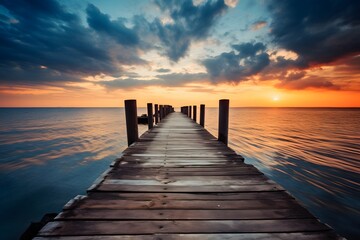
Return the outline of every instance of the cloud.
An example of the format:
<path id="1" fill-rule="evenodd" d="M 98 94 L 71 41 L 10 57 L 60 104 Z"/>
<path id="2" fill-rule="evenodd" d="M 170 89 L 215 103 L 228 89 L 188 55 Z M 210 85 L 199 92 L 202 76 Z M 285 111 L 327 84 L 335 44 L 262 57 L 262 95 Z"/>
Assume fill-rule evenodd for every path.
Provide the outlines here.
<path id="1" fill-rule="evenodd" d="M 167 73 L 171 71 L 170 69 L 160 68 L 155 70 L 157 71 L 155 72 L 163 73 Z"/>
<path id="2" fill-rule="evenodd" d="M 265 51 L 267 47 L 262 43 L 241 43 L 243 44 L 232 45 L 233 51 L 229 52 L 226 52 L 212 58 L 208 58 L 202 62 L 206 68 L 209 75 L 213 82 L 225 81 L 238 82 L 242 81 L 247 80 L 247 77 L 260 73 L 265 67 L 269 65 L 270 61 L 269 56 Z"/>
<path id="3" fill-rule="evenodd" d="M 360 1 L 326 0 L 320 0 L 314 1 L 310 0 L 298 1 L 276 0 L 268 1 L 268 8 L 272 17 L 270 28 L 274 44 L 282 48 L 293 51 L 299 55 L 299 61 L 308 66 L 316 64 L 330 63 L 344 57 L 354 56 L 360 52 Z"/>
<path id="4" fill-rule="evenodd" d="M 212 27 L 216 21 L 225 11 L 228 7 L 223 0 L 207 1 L 195 6 L 191 0 L 178 1 L 174 0 L 156 0 L 155 2 L 160 9 L 162 11 L 169 14 L 171 21 L 163 22 L 157 17 L 151 24 L 150 29 L 155 32 L 161 43 L 165 53 L 171 60 L 176 62 L 181 58 L 185 56 L 190 46 L 191 42 L 203 39 L 207 37 Z"/>
<path id="5" fill-rule="evenodd" d="M 124 89 L 142 88 L 152 86 L 174 87 L 178 87 L 183 86 L 190 83 L 201 82 L 206 82 L 208 77 L 207 73 L 173 73 L 169 74 L 157 75 L 154 79 L 148 80 L 144 80 L 133 78 L 121 79 L 117 79 L 109 81 L 100 81 L 95 83 L 100 85 L 111 91 L 111 90 Z"/>
<path id="6" fill-rule="evenodd" d="M 267 22 L 265 21 L 257 21 L 251 25 L 251 29 L 255 31 L 258 30 L 262 29 L 263 28 L 267 25 Z"/>
<path id="7" fill-rule="evenodd" d="M 133 46 L 139 44 L 139 38 L 137 34 L 133 29 L 127 28 L 124 24 L 124 19 L 119 19 L 115 21 L 111 21 L 109 15 L 101 13 L 99 9 L 95 6 L 93 4 L 89 4 L 86 9 L 87 17 L 87 21 L 90 27 L 96 31 L 101 33 L 105 33 L 112 37 L 119 43 L 126 46 Z"/>
<path id="8" fill-rule="evenodd" d="M 340 86 L 338 86 L 332 83 L 332 82 L 325 78 L 317 76 L 305 76 L 307 77 L 302 76 L 302 77 L 292 80 L 293 79 L 288 79 L 280 82 L 279 84 L 275 85 L 276 87 L 285 89 L 298 90 L 308 89 L 315 88 L 320 89 L 324 89 L 341 90 Z"/>
<path id="9" fill-rule="evenodd" d="M 88 28 L 83 25 L 78 15 L 72 13 L 64 6 L 53 0 L 41 1 L 5 0 L 0 3 L 8 11 L 1 16 L 0 25 L 0 81 L 10 85 L 36 85 L 51 84 L 63 82 L 77 82 L 82 81 L 82 76 L 97 75 L 102 73 L 116 76 L 121 75 L 123 65 L 132 65 L 147 64 L 138 55 L 137 50 L 129 47 L 139 43 L 136 35 L 133 30 L 126 28 L 122 21 L 110 21 L 108 16 L 102 13 L 93 5 L 88 6 L 87 10 L 89 25 L 93 28 Z"/>

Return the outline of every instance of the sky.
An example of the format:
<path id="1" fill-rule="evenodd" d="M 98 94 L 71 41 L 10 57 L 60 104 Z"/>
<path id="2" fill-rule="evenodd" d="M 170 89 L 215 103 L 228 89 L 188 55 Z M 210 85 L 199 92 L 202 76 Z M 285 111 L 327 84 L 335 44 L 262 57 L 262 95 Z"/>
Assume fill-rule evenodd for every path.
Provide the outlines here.
<path id="1" fill-rule="evenodd" d="M 143 107 L 149 102 L 176 106 L 202 104 L 215 107 L 222 98 L 230 99 L 230 106 L 236 107 L 360 107 L 360 1 L 356 0 L 190 0 L 131 0 L 127 1 L 97 0 L 0 0 L 0 107 L 122 107 L 125 99 L 137 99 L 138 106 Z"/>

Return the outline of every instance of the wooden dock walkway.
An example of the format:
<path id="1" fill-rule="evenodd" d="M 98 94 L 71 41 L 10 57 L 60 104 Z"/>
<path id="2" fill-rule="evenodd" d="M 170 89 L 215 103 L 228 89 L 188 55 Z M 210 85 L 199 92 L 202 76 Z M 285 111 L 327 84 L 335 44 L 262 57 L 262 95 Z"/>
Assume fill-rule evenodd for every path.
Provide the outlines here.
<path id="1" fill-rule="evenodd" d="M 340 239 L 332 229 L 321 223 L 303 207 L 280 186 L 267 178 L 253 166 L 244 163 L 242 157 L 218 140 L 202 127 L 182 113 L 171 113 L 156 126 L 146 133 L 136 142 L 124 151 L 123 156 L 114 163 L 111 167 L 88 191 L 87 196 L 77 197 L 68 203 L 54 221 L 50 222 L 40 231 L 35 239 L 70 240 L 99 239 L 112 240 L 129 239 L 140 240 L 157 240 L 234 239 Z"/>

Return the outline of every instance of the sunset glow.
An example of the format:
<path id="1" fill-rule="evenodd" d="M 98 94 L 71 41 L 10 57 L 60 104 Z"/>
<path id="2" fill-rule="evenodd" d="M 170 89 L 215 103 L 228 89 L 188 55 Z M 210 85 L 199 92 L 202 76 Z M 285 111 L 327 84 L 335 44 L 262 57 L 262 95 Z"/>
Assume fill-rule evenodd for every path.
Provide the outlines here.
<path id="1" fill-rule="evenodd" d="M 357 7 L 347 3 L 319 5 L 323 3 L 310 1 L 288 4 L 284 1 L 221 0 L 213 1 L 97 1 L 60 1 L 52 0 L 43 5 L 18 1 L 6 1 L 0 4 L 0 25 L 2 33 L 0 76 L 0 107 L 122 107 L 125 98 L 137 98 L 140 106 L 144 107 L 147 102 L 169 103 L 175 106 L 204 103 L 209 106 L 217 106 L 218 98 L 229 98 L 233 107 L 263 106 L 294 107 L 360 107 L 360 40 L 358 35 L 359 21 L 347 22 L 358 14 Z M 329 13 L 318 17 L 317 8 Z M 24 12 L 33 12 L 31 19 Z M 182 9 L 193 9 L 187 12 Z"/>

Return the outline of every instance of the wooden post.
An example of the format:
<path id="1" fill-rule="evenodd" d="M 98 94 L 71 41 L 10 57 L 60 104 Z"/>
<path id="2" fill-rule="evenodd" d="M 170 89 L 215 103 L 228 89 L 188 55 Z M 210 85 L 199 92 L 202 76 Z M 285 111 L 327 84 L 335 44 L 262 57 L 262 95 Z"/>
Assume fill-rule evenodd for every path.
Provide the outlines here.
<path id="1" fill-rule="evenodd" d="M 205 104 L 201 104 L 200 107 L 200 124 L 203 128 L 204 127 L 205 119 Z"/>
<path id="2" fill-rule="evenodd" d="M 196 123 L 197 117 L 197 107 L 195 104 L 193 107 L 193 119 Z"/>
<path id="3" fill-rule="evenodd" d="M 148 121 L 148 129 L 152 129 L 153 127 L 153 108 L 152 103 L 147 103 L 147 107 Z"/>
<path id="4" fill-rule="evenodd" d="M 126 124 L 127 134 L 128 146 L 129 146 L 133 143 L 138 140 L 138 133 L 137 114 L 137 107 L 136 100 L 125 100 L 125 110 Z"/>
<path id="5" fill-rule="evenodd" d="M 160 122 L 161 122 L 164 117 L 163 114 L 163 105 L 160 105 L 159 108 Z"/>
<path id="6" fill-rule="evenodd" d="M 158 104 L 155 104 L 155 124 L 158 124 L 159 121 L 158 116 Z"/>
<path id="7" fill-rule="evenodd" d="M 188 115 L 190 119 L 192 115 L 192 110 L 191 106 L 188 106 L 189 112 L 187 113 L 190 115 Z"/>
<path id="8" fill-rule="evenodd" d="M 219 102 L 219 112 L 218 139 L 220 141 L 227 145 L 228 143 L 228 134 L 229 116 L 229 100 L 227 99 L 221 99 Z"/>

